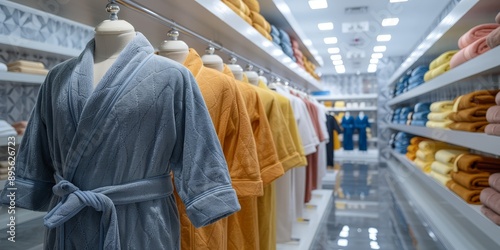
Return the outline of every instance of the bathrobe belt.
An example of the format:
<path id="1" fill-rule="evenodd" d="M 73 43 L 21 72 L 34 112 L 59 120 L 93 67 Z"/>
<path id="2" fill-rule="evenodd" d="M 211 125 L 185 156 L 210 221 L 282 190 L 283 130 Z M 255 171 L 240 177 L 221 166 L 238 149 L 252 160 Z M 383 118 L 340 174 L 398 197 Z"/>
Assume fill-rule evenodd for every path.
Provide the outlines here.
<path id="1" fill-rule="evenodd" d="M 55 176 L 57 183 L 53 188 L 53 193 L 63 199 L 44 217 L 44 225 L 51 229 L 62 226 L 65 222 L 69 220 L 85 207 L 89 206 L 102 213 L 101 217 L 100 230 L 101 249 L 120 249 L 120 240 L 116 210 L 115 206 L 147 201 L 164 198 L 172 194 L 173 190 L 173 186 L 170 175 L 165 175 L 139 180 L 129 183 L 117 185 L 101 187 L 93 190 L 81 190 L 72 183 L 63 179 L 60 175 L 56 174 Z M 64 231 L 62 227 L 59 236 L 59 249 L 64 249 Z"/>

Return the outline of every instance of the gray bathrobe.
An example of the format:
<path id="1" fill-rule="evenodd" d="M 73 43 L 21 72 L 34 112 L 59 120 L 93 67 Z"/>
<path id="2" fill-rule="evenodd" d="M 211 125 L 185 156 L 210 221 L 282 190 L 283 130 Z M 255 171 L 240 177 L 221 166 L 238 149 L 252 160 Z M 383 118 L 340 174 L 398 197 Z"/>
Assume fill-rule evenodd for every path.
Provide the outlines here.
<path id="1" fill-rule="evenodd" d="M 51 70 L 41 88 L 16 160 L 16 181 L 12 187 L 8 182 L 5 187 L 15 188 L 16 206 L 32 210 L 49 211 L 45 219 L 45 224 L 48 228 L 45 241 L 45 249 L 179 249 L 180 234 L 178 213 L 170 174 L 173 173 L 176 190 L 185 204 L 189 218 L 196 227 L 203 226 L 236 212 L 240 207 L 228 173 L 227 166 L 208 112 L 194 78 L 186 68 L 166 58 L 154 55 L 154 48 L 140 32 L 136 38 L 130 42 L 93 90 L 93 67 L 94 41 L 90 41 L 80 56 L 60 64 Z M 1 194 L 2 203 L 9 203 L 8 193 L 14 191 L 5 189 Z"/>

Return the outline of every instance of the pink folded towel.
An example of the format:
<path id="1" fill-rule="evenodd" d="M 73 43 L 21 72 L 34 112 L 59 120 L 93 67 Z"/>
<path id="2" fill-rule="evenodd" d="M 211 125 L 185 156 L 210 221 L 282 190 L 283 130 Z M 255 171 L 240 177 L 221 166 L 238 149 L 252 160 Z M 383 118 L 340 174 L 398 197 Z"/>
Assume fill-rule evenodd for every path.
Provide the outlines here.
<path id="1" fill-rule="evenodd" d="M 500 225 L 500 194 L 496 189 L 492 188 L 486 188 L 481 191 L 480 196 L 480 200 L 481 202 L 484 206 L 481 210 L 488 218 L 498 225 Z M 494 175 L 493 175 L 489 177 L 496 179 L 500 178 L 500 177 L 493 177 Z"/>
<path id="2" fill-rule="evenodd" d="M 500 24 L 494 23 L 488 23 L 484 24 L 481 24 L 476 26 L 472 28 L 460 37 L 458 41 L 458 45 L 460 49 L 462 49 L 473 43 L 481 38 L 485 37 L 488 35 L 494 30 L 499 27 L 500 27 Z"/>
<path id="3" fill-rule="evenodd" d="M 491 48 L 495 48 L 496 46 L 500 45 L 500 27 L 491 32 L 486 38 L 487 45 Z"/>
<path id="4" fill-rule="evenodd" d="M 489 186 L 494 189 L 498 192 L 500 192 L 500 173 L 495 173 L 491 174 L 488 180 Z"/>
<path id="5" fill-rule="evenodd" d="M 500 105 L 500 91 L 498 94 L 497 92 L 496 99 L 495 100 L 497 105 Z"/>
<path id="6" fill-rule="evenodd" d="M 478 56 L 490 50 L 490 48 L 486 43 L 486 37 L 484 37 L 477 40 L 471 44 L 466 47 L 462 49 L 453 56 L 450 61 L 450 68 L 454 68 L 461 64 Z"/>
<path id="7" fill-rule="evenodd" d="M 486 134 L 500 136 L 500 124 L 488 124 L 485 128 L 485 132 Z"/>
<path id="8" fill-rule="evenodd" d="M 500 123 L 500 106 L 493 106 L 489 108 L 488 109 L 486 113 L 486 117 L 488 122 L 493 123 Z"/>
<path id="9" fill-rule="evenodd" d="M 497 213 L 493 211 L 493 210 L 486 206 L 482 206 L 481 208 L 481 212 L 494 223 L 498 225 L 500 225 L 500 215 Z"/>

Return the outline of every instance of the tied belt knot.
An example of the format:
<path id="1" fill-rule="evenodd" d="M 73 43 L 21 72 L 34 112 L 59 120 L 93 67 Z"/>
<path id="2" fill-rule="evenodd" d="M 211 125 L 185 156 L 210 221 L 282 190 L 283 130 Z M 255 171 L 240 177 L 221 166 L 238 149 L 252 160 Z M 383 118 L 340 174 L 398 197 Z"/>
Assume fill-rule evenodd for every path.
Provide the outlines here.
<path id="1" fill-rule="evenodd" d="M 57 184 L 53 188 L 53 193 L 63 199 L 44 217 L 44 223 L 50 230 L 57 227 L 59 242 L 59 249 L 64 249 L 64 223 L 71 219 L 85 207 L 92 207 L 97 211 L 102 212 L 100 223 L 100 249 L 120 249 L 120 238 L 116 210 L 115 206 L 159 199 L 169 196 L 173 191 L 173 187 L 170 175 L 164 175 L 140 180 L 125 184 L 101 187 L 93 190 L 81 190 L 72 183 L 64 179 L 60 175 L 56 175 Z"/>

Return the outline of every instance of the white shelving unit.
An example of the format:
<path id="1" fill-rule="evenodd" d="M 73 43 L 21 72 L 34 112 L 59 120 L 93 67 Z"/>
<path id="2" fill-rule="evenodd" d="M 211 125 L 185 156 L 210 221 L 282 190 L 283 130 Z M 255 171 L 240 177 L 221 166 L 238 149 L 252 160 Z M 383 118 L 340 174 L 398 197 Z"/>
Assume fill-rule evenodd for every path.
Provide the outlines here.
<path id="1" fill-rule="evenodd" d="M 45 79 L 46 76 L 42 75 L 29 74 L 13 72 L 0 72 L 0 83 L 3 82 L 14 82 L 22 84 L 36 84 L 34 85 L 42 84 Z"/>
<path id="2" fill-rule="evenodd" d="M 500 143 L 500 136 L 495 136 L 489 135 L 482 133 L 477 133 L 460 131 L 448 130 L 436 128 L 429 128 L 425 127 L 413 126 L 390 124 L 389 127 L 393 129 L 424 137 L 446 142 L 457 145 L 480 151 L 487 153 L 498 155 L 500 151 L 499 147 Z"/>
<path id="3" fill-rule="evenodd" d="M 348 150 L 348 151 L 341 149 L 334 151 L 334 160 L 337 161 L 349 161 L 370 162 L 374 162 L 378 161 L 379 153 L 380 152 L 376 149 L 370 149 L 366 151 L 359 151 L 358 149 L 352 150 Z"/>
<path id="4" fill-rule="evenodd" d="M 393 175 L 398 181 L 404 189 L 405 193 L 412 203 L 426 218 L 428 222 L 444 245 L 451 249 L 496 249 L 500 248 L 500 228 L 479 212 L 477 205 L 469 205 L 447 188 L 436 181 L 413 165 L 405 156 L 391 150 L 391 154 L 395 160 L 389 162 L 389 167 Z"/>
<path id="5" fill-rule="evenodd" d="M 69 57 L 74 57 L 78 56 L 81 52 L 81 50 L 71 49 L 64 47 L 53 45 L 21 38 L 2 35 L 0 35 L 0 47 L 6 47 L 14 49 L 16 51 L 20 50 L 28 52 L 35 52 L 36 54 L 51 55 L 61 55 Z"/>
<path id="6" fill-rule="evenodd" d="M 357 100 L 365 100 L 376 99 L 378 98 L 378 94 L 362 94 L 358 95 L 320 95 L 314 96 L 315 99 L 319 101 L 327 101 L 346 100 L 350 100 L 348 101 Z"/>
<path id="7" fill-rule="evenodd" d="M 356 107 L 345 108 L 341 108 L 327 107 L 326 109 L 327 111 L 338 112 L 355 111 L 377 111 L 377 107 L 360 107 L 354 108 Z"/>

